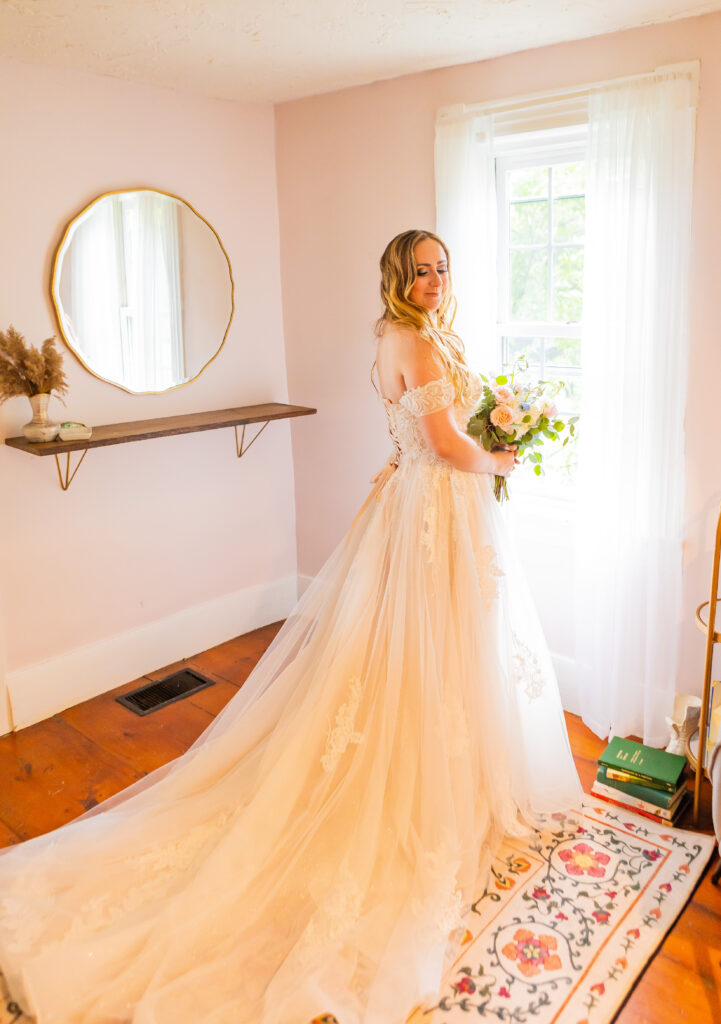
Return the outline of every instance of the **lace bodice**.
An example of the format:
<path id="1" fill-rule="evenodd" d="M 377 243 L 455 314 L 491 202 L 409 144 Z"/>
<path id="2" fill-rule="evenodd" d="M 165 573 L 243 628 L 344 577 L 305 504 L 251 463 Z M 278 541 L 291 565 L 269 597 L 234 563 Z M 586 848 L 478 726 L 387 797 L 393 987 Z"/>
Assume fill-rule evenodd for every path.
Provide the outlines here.
<path id="1" fill-rule="evenodd" d="M 405 391 L 397 403 L 383 397 L 390 434 L 398 456 L 405 455 L 438 457 L 428 447 L 419 428 L 417 418 L 438 411 L 452 404 L 454 416 L 460 430 L 465 432 L 469 418 L 482 392 L 481 378 L 477 374 L 471 373 L 473 392 L 470 401 L 466 403 L 457 399 L 453 382 L 448 375 L 430 381 L 425 384 Z"/>

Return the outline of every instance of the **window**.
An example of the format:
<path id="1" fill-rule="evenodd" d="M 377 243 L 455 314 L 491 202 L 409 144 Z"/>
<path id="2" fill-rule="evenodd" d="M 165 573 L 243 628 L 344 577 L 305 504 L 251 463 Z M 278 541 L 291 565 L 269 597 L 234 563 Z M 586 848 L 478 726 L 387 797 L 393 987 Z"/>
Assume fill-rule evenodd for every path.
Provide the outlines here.
<path id="1" fill-rule="evenodd" d="M 496 190 L 498 205 L 498 283 L 497 364 L 509 371 L 518 357 L 525 354 L 529 361 L 528 377 L 566 383 L 557 400 L 561 417 L 579 413 L 581 389 L 581 337 L 585 212 L 585 128 L 571 128 L 504 137 L 496 143 Z M 547 444 L 544 454 L 545 477 L 542 487 L 534 480 L 533 492 L 571 498 L 576 458 L 574 441 L 562 448 Z M 516 477 L 527 475 L 531 467 L 522 467 Z"/>

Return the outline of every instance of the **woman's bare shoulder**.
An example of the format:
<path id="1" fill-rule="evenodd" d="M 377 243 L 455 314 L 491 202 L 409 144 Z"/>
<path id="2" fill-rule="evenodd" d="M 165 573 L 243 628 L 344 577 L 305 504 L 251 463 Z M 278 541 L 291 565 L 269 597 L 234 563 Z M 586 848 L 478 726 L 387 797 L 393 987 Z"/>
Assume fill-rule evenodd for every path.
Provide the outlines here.
<path id="1" fill-rule="evenodd" d="M 378 349 L 379 370 L 385 373 L 386 380 L 397 382 L 392 391 L 418 386 L 444 375 L 444 367 L 441 358 L 430 342 L 423 338 L 412 328 L 404 325 L 388 324 L 382 336 Z"/>
<path id="2" fill-rule="evenodd" d="M 440 365 L 440 361 L 432 345 L 415 330 L 409 326 L 401 324 L 387 323 L 378 342 L 394 356 L 394 361 L 402 365 L 413 364 Z"/>

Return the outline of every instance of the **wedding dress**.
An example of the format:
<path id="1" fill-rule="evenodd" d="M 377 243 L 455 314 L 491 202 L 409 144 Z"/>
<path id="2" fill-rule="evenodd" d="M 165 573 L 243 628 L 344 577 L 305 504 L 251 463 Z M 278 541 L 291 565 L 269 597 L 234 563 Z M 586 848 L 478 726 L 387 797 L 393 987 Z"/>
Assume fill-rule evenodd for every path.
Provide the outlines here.
<path id="1" fill-rule="evenodd" d="M 457 945 L 462 913 L 482 893 L 493 852 L 504 834 L 529 835 L 540 813 L 580 807 L 582 790 L 575 770 L 549 655 L 492 492 L 491 476 L 457 470 L 425 446 L 416 418 L 450 405 L 462 430 L 473 406 L 457 399 L 449 377 L 407 391 L 398 403 L 383 400 L 399 458 L 296 606 L 241 689 L 185 754 L 59 829 L 2 851 L 0 858 L 0 965 L 15 1000 L 42 1024 L 303 1024 L 333 1013 L 341 1024 L 402 1024 L 413 1008 L 434 996 Z"/>

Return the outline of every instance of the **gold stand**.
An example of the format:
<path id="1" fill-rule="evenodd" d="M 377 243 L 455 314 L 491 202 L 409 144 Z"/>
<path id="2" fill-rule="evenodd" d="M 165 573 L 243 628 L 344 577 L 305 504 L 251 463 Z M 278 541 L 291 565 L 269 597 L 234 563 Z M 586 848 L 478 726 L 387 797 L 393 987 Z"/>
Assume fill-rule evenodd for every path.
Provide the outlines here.
<path id="1" fill-rule="evenodd" d="M 699 723 L 699 740 L 694 789 L 693 818 L 694 825 L 698 825 L 701 780 L 704 774 L 706 759 L 706 736 L 709 713 L 710 694 L 714 648 L 716 643 L 721 643 L 721 633 L 715 630 L 716 611 L 718 599 L 719 566 L 721 551 L 721 508 L 717 522 L 711 582 L 710 599 L 698 606 L 696 613 L 697 626 L 706 633 L 706 649 L 701 711 Z M 702 611 L 708 607 L 707 621 L 703 620 Z"/>
<path id="2" fill-rule="evenodd" d="M 270 421 L 266 421 L 247 445 L 244 446 L 246 424 L 243 424 L 240 442 L 238 440 L 237 424 L 234 428 L 235 432 L 236 452 L 238 458 L 245 454 L 252 445 L 258 438 Z"/>
<path id="3" fill-rule="evenodd" d="M 70 472 L 70 452 L 66 452 L 66 464 L 64 478 L 61 468 L 59 455 L 55 453 L 55 458 L 60 484 L 63 491 L 67 491 L 81 464 L 87 453 L 88 449 L 84 449 L 81 456 L 71 475 Z"/>

